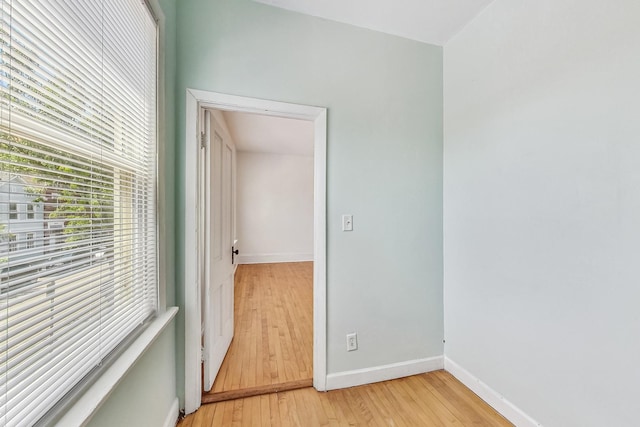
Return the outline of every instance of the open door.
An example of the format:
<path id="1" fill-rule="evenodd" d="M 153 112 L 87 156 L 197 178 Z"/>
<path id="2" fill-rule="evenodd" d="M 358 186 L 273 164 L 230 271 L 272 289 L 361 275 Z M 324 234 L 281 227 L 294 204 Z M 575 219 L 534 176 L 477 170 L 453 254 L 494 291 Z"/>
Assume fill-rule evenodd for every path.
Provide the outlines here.
<path id="1" fill-rule="evenodd" d="M 185 324 L 184 396 L 185 413 L 195 412 L 200 406 L 202 395 L 202 346 L 204 342 L 201 326 L 203 321 L 204 280 L 200 275 L 203 270 L 203 241 L 204 217 L 201 222 L 204 201 L 201 197 L 204 178 L 201 172 L 205 163 L 200 132 L 205 130 L 203 107 L 228 111 L 259 112 L 269 115 L 314 121 L 315 134 L 314 141 L 314 213 L 314 254 L 314 325 L 313 364 L 314 386 L 319 391 L 327 390 L 327 350 L 326 245 L 326 168 L 327 112 L 325 108 L 279 102 L 186 88 L 185 162 L 184 215 L 184 290 L 185 308 L 183 313 Z M 229 296 L 231 301 L 233 289 Z"/>
<path id="2" fill-rule="evenodd" d="M 210 391 L 230 345 L 234 331 L 234 278 L 233 251 L 235 223 L 234 210 L 234 184 L 235 148 L 231 140 L 209 111 L 205 111 L 203 137 L 203 173 L 202 198 L 204 230 L 202 237 L 203 271 L 202 303 L 203 321 L 203 355 L 204 377 L 203 390 Z"/>

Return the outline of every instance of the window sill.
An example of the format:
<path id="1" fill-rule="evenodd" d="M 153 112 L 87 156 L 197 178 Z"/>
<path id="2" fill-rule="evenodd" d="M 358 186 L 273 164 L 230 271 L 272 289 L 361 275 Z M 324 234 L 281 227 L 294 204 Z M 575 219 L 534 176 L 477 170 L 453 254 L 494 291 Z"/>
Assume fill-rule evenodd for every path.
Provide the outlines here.
<path id="1" fill-rule="evenodd" d="M 178 312 L 178 307 L 169 307 L 165 312 L 160 314 L 100 377 L 73 405 L 57 422 L 56 426 L 82 426 L 86 424 L 106 400 L 122 379 L 167 327 Z"/>

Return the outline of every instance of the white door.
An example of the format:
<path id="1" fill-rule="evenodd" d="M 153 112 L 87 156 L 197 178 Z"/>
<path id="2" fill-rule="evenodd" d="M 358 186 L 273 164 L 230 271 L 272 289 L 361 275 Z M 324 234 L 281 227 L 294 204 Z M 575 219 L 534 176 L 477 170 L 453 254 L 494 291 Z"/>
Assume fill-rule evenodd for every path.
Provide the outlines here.
<path id="1" fill-rule="evenodd" d="M 203 387 L 205 391 L 210 391 L 233 337 L 234 303 L 234 271 L 232 257 L 234 238 L 234 181 L 235 149 L 229 137 L 218 124 L 210 111 L 205 111 L 204 124 L 204 164 L 202 204 L 204 208 L 203 262 L 204 272 L 203 300 L 204 382 Z"/>

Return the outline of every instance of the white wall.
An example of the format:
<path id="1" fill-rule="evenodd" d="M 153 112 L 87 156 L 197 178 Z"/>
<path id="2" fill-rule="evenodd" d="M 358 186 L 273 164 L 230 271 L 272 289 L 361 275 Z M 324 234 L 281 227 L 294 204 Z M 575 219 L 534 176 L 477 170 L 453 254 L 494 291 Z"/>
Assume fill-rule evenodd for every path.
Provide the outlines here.
<path id="1" fill-rule="evenodd" d="M 313 195 L 314 161 L 313 157 L 292 155 L 251 152 L 237 152 L 237 222 L 236 227 L 240 250 L 239 263 L 308 261 L 313 260 Z"/>
<path id="2" fill-rule="evenodd" d="M 550 0 L 529 1 L 497 0 L 444 48 L 445 124 L 444 185 L 445 329 L 447 355 L 546 427 L 638 426 L 640 406 L 637 402 L 640 367 L 640 1 Z"/>

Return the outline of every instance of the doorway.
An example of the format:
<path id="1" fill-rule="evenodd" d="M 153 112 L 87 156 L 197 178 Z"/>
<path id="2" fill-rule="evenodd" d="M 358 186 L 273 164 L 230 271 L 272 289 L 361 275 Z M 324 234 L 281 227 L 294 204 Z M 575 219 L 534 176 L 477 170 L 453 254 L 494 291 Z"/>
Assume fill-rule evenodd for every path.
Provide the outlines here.
<path id="1" fill-rule="evenodd" d="M 228 238 L 227 247 L 233 246 L 238 253 L 225 264 L 215 266 L 218 258 L 206 256 L 205 272 L 223 271 L 231 266 L 231 259 L 236 261 L 235 286 L 233 292 L 210 292 L 211 285 L 224 284 L 224 280 L 203 280 L 203 325 L 214 332 L 218 318 L 209 314 L 209 305 L 218 301 L 209 295 L 234 295 L 234 304 L 230 309 L 214 310 L 221 313 L 233 312 L 233 338 L 221 364 L 210 356 L 210 341 L 218 339 L 223 344 L 229 344 L 224 339 L 223 330 L 213 336 L 204 334 L 205 351 L 202 403 L 209 403 L 312 386 L 313 310 L 313 171 L 314 125 L 312 121 L 260 115 L 254 113 L 206 110 L 205 123 L 212 123 L 213 134 L 220 135 L 218 139 L 234 147 L 234 193 L 230 200 L 236 202 L 226 207 L 207 204 L 205 210 L 213 214 L 211 223 L 224 229 L 225 215 L 215 215 L 219 211 L 235 212 L 231 233 L 222 233 L 222 238 Z M 213 180 L 205 182 L 203 199 L 216 198 L 216 194 L 207 194 L 210 188 L 214 190 L 224 182 L 224 163 L 208 162 L 213 166 L 222 164 L 222 171 L 211 170 L 208 174 Z M 204 235 L 217 240 L 204 247 L 216 248 L 220 242 L 215 231 L 205 227 Z M 211 146 L 202 150 L 216 155 L 216 146 L 207 129 L 205 138 Z M 230 201 L 221 199 L 221 206 Z"/>
<path id="2" fill-rule="evenodd" d="M 312 387 L 312 334 L 313 330 L 312 313 L 312 262 L 241 264 L 237 268 L 235 290 L 235 334 L 211 390 L 202 394 L 202 404 Z"/>
<path id="3" fill-rule="evenodd" d="M 326 109 L 322 108 L 255 99 L 195 90 L 187 90 L 185 194 L 185 412 L 190 413 L 196 410 L 201 404 L 201 322 L 201 277 L 198 272 L 202 270 L 198 262 L 198 244 L 201 228 L 199 192 L 201 184 L 198 177 L 202 174 L 199 158 L 201 143 L 200 130 L 203 118 L 203 110 L 212 109 L 233 112 L 244 112 L 309 121 L 313 122 L 314 134 L 313 138 L 314 168 L 313 185 L 314 189 L 313 216 L 314 241 L 313 272 L 313 386 L 318 390 L 325 390 L 326 386 Z"/>

